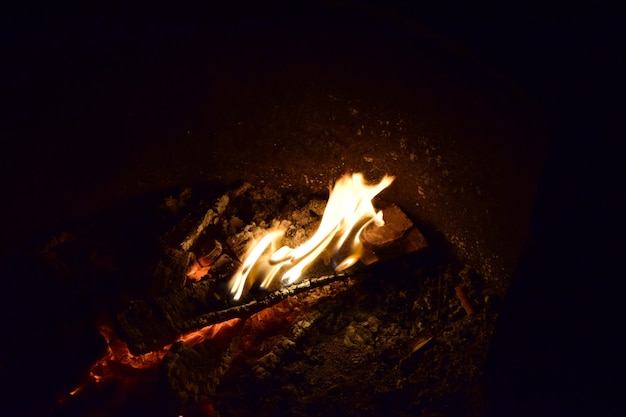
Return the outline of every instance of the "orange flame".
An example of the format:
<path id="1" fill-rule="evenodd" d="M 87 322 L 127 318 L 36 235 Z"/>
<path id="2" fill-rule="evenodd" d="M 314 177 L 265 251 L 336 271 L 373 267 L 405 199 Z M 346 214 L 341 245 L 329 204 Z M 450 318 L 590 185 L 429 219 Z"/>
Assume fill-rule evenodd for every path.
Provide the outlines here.
<path id="1" fill-rule="evenodd" d="M 372 221 L 381 227 L 383 223 L 382 213 L 375 210 L 371 200 L 394 181 L 394 177 L 385 175 L 379 183 L 368 185 L 360 172 L 350 175 L 345 175 L 337 181 L 330 194 L 319 228 L 309 240 L 296 248 L 279 245 L 285 233 L 284 228 L 278 227 L 268 231 L 260 240 L 251 246 L 241 267 L 231 279 L 231 293 L 236 301 L 253 282 L 260 282 L 261 288 L 268 288 L 279 276 L 283 285 L 291 285 L 301 278 L 304 271 L 325 251 L 329 251 L 333 258 L 340 257 L 340 261 L 333 266 L 336 271 L 341 271 L 350 267 L 362 256 L 363 246 L 360 240 L 360 234 Z"/>

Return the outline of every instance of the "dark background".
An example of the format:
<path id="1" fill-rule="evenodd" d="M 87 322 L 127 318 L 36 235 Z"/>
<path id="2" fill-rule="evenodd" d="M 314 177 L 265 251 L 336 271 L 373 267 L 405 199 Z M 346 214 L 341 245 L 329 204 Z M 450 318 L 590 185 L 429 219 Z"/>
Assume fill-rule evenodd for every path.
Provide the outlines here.
<path id="1" fill-rule="evenodd" d="M 129 138 L 150 137 L 145 124 L 123 125 L 126 118 L 154 117 L 154 112 L 131 106 L 119 86 L 127 82 L 141 83 L 151 66 L 170 65 L 157 54 L 160 47 L 169 58 L 197 34 L 206 34 L 207 25 L 220 24 L 223 16 L 252 17 L 261 14 L 298 13 L 306 6 L 308 13 L 349 13 L 353 10 L 396 16 L 401 21 L 416 22 L 421 28 L 490 70 L 542 107 L 547 135 L 545 169 L 532 221 L 532 235 L 513 281 L 488 362 L 489 402 L 493 416 L 624 415 L 624 404 L 620 396 L 623 385 L 623 273 L 624 157 L 620 147 L 624 131 L 624 15 L 596 3 L 578 7 L 567 4 L 461 5 L 451 2 L 428 5 L 405 2 L 334 3 L 322 2 L 283 4 L 212 6 L 197 2 L 170 7 L 132 1 L 120 7 L 108 5 L 73 6 L 26 4 L 2 16 L 2 154 L 0 158 L 3 215 L 2 256 L 40 233 L 77 216 L 86 215 L 79 201 L 129 168 L 125 165 L 151 144 Z M 193 117 L 193 99 L 174 114 L 167 107 L 155 108 L 162 118 Z M 126 67 L 124 62 L 138 52 L 137 44 L 146 49 L 144 66 Z M 79 140 L 88 131 L 91 140 Z M 171 120 L 172 129 L 182 121 Z"/>

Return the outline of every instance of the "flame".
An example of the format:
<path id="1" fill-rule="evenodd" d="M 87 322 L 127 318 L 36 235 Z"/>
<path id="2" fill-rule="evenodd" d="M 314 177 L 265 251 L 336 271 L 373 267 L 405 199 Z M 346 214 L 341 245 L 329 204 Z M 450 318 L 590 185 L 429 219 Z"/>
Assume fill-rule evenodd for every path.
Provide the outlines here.
<path id="1" fill-rule="evenodd" d="M 267 232 L 258 242 L 254 242 L 249 249 L 240 268 L 231 279 L 231 293 L 236 301 L 255 282 L 260 282 L 261 288 L 268 288 L 278 276 L 283 285 L 291 285 L 301 278 L 305 270 L 323 253 L 330 253 L 335 271 L 345 270 L 356 263 L 363 254 L 363 246 L 360 239 L 361 232 L 373 222 L 379 226 L 384 224 L 381 212 L 376 212 L 371 200 L 394 181 L 394 177 L 386 175 L 377 184 L 368 184 L 360 172 L 351 175 L 347 174 L 340 178 L 332 189 L 319 227 L 313 236 L 303 244 L 295 248 L 279 245 L 286 231 L 278 225 Z"/>

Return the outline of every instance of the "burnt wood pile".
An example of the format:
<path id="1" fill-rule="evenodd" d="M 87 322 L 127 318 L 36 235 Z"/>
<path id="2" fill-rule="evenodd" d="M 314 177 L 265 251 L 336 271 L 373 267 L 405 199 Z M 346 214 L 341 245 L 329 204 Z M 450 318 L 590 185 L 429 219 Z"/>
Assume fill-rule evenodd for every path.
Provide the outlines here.
<path id="1" fill-rule="evenodd" d="M 271 213 L 279 210 L 266 210 L 273 204 L 280 204 L 280 201 L 267 201 L 267 197 L 259 194 L 248 183 L 219 198 L 216 204 L 205 212 L 198 220 L 185 219 L 164 238 L 163 255 L 154 274 L 156 284 L 169 289 L 166 294 L 148 299 L 133 300 L 116 318 L 123 338 L 127 343 L 131 353 L 142 354 L 162 347 L 173 342 L 186 333 L 234 318 L 245 318 L 286 298 L 319 286 L 325 285 L 354 274 L 358 267 L 354 267 L 346 273 L 335 273 L 328 266 L 319 261 L 308 275 L 298 283 L 269 292 L 254 292 L 235 303 L 228 291 L 228 280 L 240 265 L 247 243 L 261 231 L 253 229 L 257 222 L 263 225 L 269 224 L 271 220 L 254 218 L 251 224 L 245 225 L 237 215 L 247 209 L 254 213 Z M 367 263 L 394 258 L 404 254 L 418 252 L 427 248 L 426 240 L 405 214 L 394 204 L 383 210 L 384 226 L 372 225 L 363 232 L 363 240 L 371 252 Z M 304 242 L 318 225 L 324 202 L 313 199 L 303 207 L 295 210 L 279 221 L 290 223 L 291 240 L 296 245 Z M 191 231 L 176 245 L 170 246 L 172 237 L 182 228 Z M 275 199 L 276 195 L 270 191 L 268 196 Z"/>
<path id="2" fill-rule="evenodd" d="M 249 243 L 277 221 L 286 229 L 285 243 L 294 248 L 316 232 L 328 197 L 243 184 L 229 187 L 224 193 L 207 193 L 201 188 L 188 188 L 140 204 L 143 211 L 131 210 L 132 216 L 154 216 L 162 230 L 144 238 L 156 240 L 156 252 L 135 259 L 143 265 L 124 272 L 127 284 L 118 284 L 120 295 L 108 298 L 109 307 L 102 309 L 107 323 L 108 356 L 92 366 L 79 391 L 60 406 L 66 415 L 81 415 L 96 404 L 106 414 L 128 415 L 138 407 L 110 406 L 103 385 L 112 384 L 125 392 L 124 398 L 143 398 L 151 391 L 150 410 L 158 409 L 165 415 L 203 415 L 207 416 L 274 415 L 287 411 L 291 415 L 454 415 L 460 408 L 472 411 L 466 415 L 479 415 L 481 408 L 481 369 L 495 318 L 495 293 L 487 279 L 476 273 L 476 269 L 453 258 L 434 230 L 428 230 L 430 245 L 411 219 L 396 205 L 376 200 L 375 206 L 383 209 L 384 226 L 369 226 L 361 235 L 370 255 L 349 269 L 335 274 L 326 258 L 313 263 L 301 281 L 287 287 L 253 288 L 237 302 L 232 299 L 228 283 L 242 260 Z M 104 268 L 118 273 L 126 264 L 114 253 L 127 250 L 124 238 L 94 245 L 86 260 L 76 261 L 74 247 L 106 237 L 82 239 L 90 228 L 59 234 L 38 248 L 44 263 L 58 271 L 68 271 L 85 262 Z M 131 390 L 120 380 L 135 380 Z M 97 227 L 111 228 L 110 220 Z"/>

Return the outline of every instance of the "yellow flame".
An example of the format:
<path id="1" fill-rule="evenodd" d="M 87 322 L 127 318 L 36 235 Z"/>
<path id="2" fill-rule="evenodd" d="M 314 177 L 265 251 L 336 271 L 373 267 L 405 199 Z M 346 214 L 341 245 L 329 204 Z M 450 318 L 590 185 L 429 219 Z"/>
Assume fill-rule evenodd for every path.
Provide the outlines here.
<path id="1" fill-rule="evenodd" d="M 279 245 L 285 230 L 271 230 L 258 242 L 253 245 L 246 256 L 243 264 L 231 280 L 231 293 L 236 301 L 253 282 L 260 281 L 261 288 L 268 288 L 278 275 L 283 285 L 289 285 L 295 283 L 309 266 L 325 251 L 329 251 L 335 259 L 338 255 L 341 260 L 333 267 L 337 271 L 342 271 L 355 264 L 362 254 L 363 248 L 359 235 L 370 223 L 383 224 L 382 212 L 377 213 L 371 200 L 394 181 L 394 177 L 386 175 L 377 184 L 368 184 L 361 173 L 346 174 L 338 180 L 330 193 L 328 201 L 318 229 L 310 239 L 296 248 L 283 246 L 275 250 L 272 248 Z"/>

